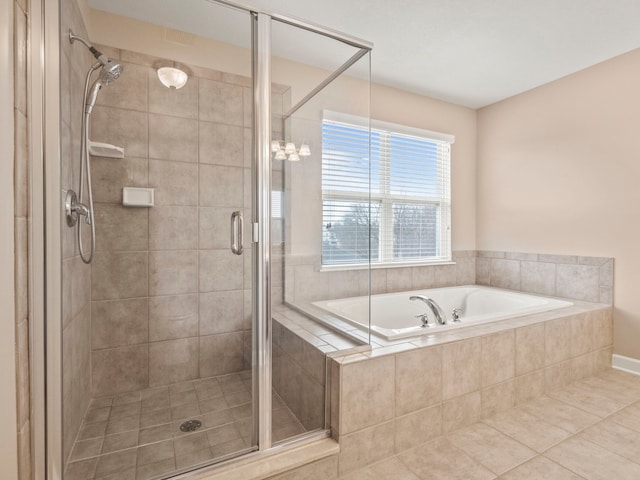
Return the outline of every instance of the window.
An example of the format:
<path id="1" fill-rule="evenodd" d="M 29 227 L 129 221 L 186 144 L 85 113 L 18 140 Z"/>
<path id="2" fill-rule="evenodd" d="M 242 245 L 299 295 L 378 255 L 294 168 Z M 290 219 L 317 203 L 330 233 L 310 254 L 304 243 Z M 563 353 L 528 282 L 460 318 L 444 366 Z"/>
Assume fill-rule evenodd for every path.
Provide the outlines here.
<path id="1" fill-rule="evenodd" d="M 322 187 L 323 211 L 322 263 L 326 266 L 363 264 L 368 263 L 384 265 L 451 261 L 450 234 L 450 146 L 454 140 L 452 136 L 385 123 L 372 121 L 370 131 L 366 119 L 326 111 L 322 127 Z"/>

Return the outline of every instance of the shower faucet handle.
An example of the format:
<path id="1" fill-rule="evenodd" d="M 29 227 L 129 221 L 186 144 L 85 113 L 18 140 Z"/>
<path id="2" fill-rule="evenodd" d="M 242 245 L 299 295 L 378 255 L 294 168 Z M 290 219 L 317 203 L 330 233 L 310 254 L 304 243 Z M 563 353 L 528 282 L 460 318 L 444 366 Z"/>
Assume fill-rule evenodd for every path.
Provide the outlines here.
<path id="1" fill-rule="evenodd" d="M 83 204 L 78 202 L 76 193 L 72 190 L 68 190 L 65 199 L 65 213 L 67 225 L 71 227 L 75 226 L 80 216 L 83 216 L 86 224 L 91 225 L 92 221 L 89 209 Z"/>
<path id="2" fill-rule="evenodd" d="M 460 315 L 465 312 L 464 311 L 463 309 L 455 308 L 454 308 L 452 312 L 452 321 L 455 322 L 460 322 Z"/>

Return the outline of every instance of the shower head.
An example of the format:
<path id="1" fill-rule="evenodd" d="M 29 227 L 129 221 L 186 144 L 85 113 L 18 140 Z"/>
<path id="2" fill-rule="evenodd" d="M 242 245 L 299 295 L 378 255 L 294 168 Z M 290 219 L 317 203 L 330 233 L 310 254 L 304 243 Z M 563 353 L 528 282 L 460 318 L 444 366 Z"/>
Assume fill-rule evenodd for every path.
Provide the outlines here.
<path id="1" fill-rule="evenodd" d="M 106 64 L 103 64 L 98 81 L 104 85 L 106 85 L 118 79 L 123 69 L 122 65 L 118 63 L 113 62 L 112 60 L 108 60 Z"/>
<path id="2" fill-rule="evenodd" d="M 123 69 L 122 65 L 109 60 L 107 60 L 106 64 L 103 64 L 98 77 L 91 87 L 91 91 L 87 98 L 85 105 L 85 113 L 90 114 L 96 102 L 99 90 L 104 86 L 118 79 Z M 96 62 L 96 68 L 98 68 L 100 64 Z"/>

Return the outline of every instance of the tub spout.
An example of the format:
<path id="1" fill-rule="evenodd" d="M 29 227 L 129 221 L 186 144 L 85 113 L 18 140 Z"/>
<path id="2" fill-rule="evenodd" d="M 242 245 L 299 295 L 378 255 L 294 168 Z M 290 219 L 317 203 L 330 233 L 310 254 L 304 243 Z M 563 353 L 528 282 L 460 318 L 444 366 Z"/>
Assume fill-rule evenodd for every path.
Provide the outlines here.
<path id="1" fill-rule="evenodd" d="M 417 295 L 413 296 L 410 296 L 410 300 L 420 300 L 424 302 L 430 308 L 434 315 L 437 324 L 444 325 L 447 323 L 446 316 L 444 312 L 440 306 L 432 299 L 428 297 L 421 295 Z M 423 321 L 424 324 L 424 318 Z"/>

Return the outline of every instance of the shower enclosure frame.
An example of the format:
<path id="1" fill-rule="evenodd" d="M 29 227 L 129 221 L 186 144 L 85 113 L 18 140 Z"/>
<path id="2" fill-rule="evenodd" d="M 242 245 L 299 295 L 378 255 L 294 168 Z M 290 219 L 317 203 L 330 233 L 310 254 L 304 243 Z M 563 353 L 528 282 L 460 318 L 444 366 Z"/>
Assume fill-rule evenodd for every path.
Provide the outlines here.
<path id="1" fill-rule="evenodd" d="M 33 474 L 35 478 L 58 480 L 63 478 L 62 429 L 62 253 L 61 231 L 66 227 L 63 217 L 63 199 L 61 194 L 60 65 L 60 42 L 66 38 L 60 31 L 60 0 L 31 0 L 30 57 L 28 84 L 31 93 L 30 186 L 32 223 L 29 234 L 31 251 L 30 290 L 31 326 L 30 330 L 31 412 L 32 437 L 31 444 Z M 271 340 L 271 150 L 271 22 L 276 21 L 306 30 L 370 52 L 374 46 L 370 42 L 276 12 L 259 11 L 247 5 L 226 0 L 202 0 L 250 13 L 252 18 L 252 39 L 254 150 L 252 170 L 252 214 L 251 225 L 253 254 L 253 332 L 254 438 L 258 451 L 240 455 L 237 459 L 279 451 L 306 439 L 327 436 L 327 431 L 313 432 L 273 448 L 271 436 Z M 179 476 L 183 479 L 201 477 L 211 466 Z M 331 76 L 320 85 L 325 86 L 337 76 Z"/>

